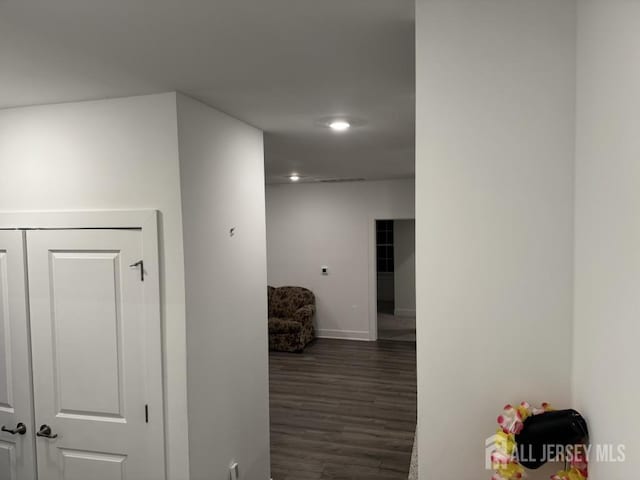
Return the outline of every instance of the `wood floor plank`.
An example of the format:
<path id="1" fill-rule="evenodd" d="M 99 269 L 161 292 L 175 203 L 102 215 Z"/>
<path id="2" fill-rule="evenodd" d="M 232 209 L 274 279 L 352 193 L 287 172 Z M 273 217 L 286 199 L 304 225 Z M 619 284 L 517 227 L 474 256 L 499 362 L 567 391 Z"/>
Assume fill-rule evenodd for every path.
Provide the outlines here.
<path id="1" fill-rule="evenodd" d="M 406 480 L 408 474 L 416 421 L 416 356 L 414 343 L 391 341 L 365 342 L 319 339 L 300 354 L 270 352 L 271 459 L 273 480 L 401 480 Z"/>

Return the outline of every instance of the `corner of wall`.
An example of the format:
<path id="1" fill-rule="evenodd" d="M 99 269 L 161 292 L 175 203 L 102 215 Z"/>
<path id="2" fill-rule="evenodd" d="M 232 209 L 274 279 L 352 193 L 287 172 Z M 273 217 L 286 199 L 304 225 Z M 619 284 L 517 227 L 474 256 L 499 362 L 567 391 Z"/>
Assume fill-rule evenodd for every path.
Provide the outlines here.
<path id="1" fill-rule="evenodd" d="M 194 479 L 227 477 L 229 461 L 236 461 L 247 478 L 264 479 L 269 477 L 269 435 L 266 278 L 264 167 L 262 132 L 197 100 L 178 93 L 176 100 L 178 119 L 179 154 L 185 269 L 187 332 L 187 375 L 190 473 Z"/>

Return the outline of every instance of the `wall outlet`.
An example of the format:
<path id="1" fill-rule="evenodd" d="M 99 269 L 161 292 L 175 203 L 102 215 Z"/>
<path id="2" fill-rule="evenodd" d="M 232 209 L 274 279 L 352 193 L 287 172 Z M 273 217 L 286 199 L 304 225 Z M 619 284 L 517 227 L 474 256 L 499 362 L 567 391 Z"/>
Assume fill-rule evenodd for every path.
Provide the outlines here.
<path id="1" fill-rule="evenodd" d="M 229 467 L 230 473 L 230 479 L 233 480 L 238 480 L 239 478 L 239 467 L 237 462 L 232 462 Z"/>

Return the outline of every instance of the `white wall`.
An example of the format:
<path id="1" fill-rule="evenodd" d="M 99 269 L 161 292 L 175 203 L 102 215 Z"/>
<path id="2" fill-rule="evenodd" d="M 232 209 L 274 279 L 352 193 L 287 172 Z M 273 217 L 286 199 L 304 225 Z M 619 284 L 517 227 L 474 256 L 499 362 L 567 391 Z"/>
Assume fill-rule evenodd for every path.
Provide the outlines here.
<path id="1" fill-rule="evenodd" d="M 415 219 L 409 220 L 394 220 L 394 264 L 395 275 L 394 287 L 395 315 L 404 316 L 415 316 L 416 307 L 415 284 Z"/>
<path id="2" fill-rule="evenodd" d="M 576 210 L 574 388 L 574 403 L 589 419 L 592 443 L 625 444 L 627 457 L 624 463 L 591 463 L 591 473 L 594 479 L 619 480 L 635 477 L 640 466 L 640 440 L 633 414 L 640 402 L 640 386 L 637 376 L 640 353 L 638 346 L 640 334 L 640 136 L 638 127 L 640 118 L 640 3 L 634 1 L 600 0 L 578 2 L 578 86 L 576 176 Z"/>
<path id="3" fill-rule="evenodd" d="M 183 206 L 187 311 L 189 428 L 191 480 L 228 479 L 230 461 L 237 460 L 242 480 L 269 480 L 269 439 L 266 270 L 264 168 L 262 132 L 184 96 L 178 96 L 179 141 Z"/>
<path id="4" fill-rule="evenodd" d="M 417 174 L 416 178 L 418 371 L 420 478 L 488 478 L 484 467 L 484 439 L 496 430 L 495 418 L 505 403 L 526 400 L 536 403 L 546 400 L 559 407 L 570 407 L 572 321 L 573 185 L 575 82 L 575 2 L 564 0 L 417 0 Z M 538 470 L 530 478 L 549 478 Z"/>
<path id="5" fill-rule="evenodd" d="M 162 287 L 165 352 L 165 376 L 169 471 L 171 480 L 188 480 L 186 412 L 184 278 L 175 94 L 165 94 L 114 100 L 0 110 L 0 211 L 156 209 L 161 212 L 161 251 L 164 280 Z"/>
<path id="6" fill-rule="evenodd" d="M 370 303 L 375 294 L 375 244 L 375 219 L 413 218 L 414 214 L 414 180 L 321 184 L 271 185 L 267 187 L 267 221 L 268 279 L 271 286 L 296 285 L 310 288 L 317 296 L 317 335 L 342 338 L 369 339 Z M 320 269 L 324 265 L 329 266 L 329 275 L 323 276 Z"/>

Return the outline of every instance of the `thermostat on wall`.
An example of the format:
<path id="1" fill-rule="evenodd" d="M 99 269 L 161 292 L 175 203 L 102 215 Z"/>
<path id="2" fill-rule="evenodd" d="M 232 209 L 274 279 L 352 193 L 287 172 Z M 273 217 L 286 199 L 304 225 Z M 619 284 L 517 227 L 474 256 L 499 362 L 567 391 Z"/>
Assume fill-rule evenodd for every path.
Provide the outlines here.
<path id="1" fill-rule="evenodd" d="M 328 267 L 329 266 L 322 266 L 321 269 L 322 275 L 328 275 L 329 270 Z"/>

